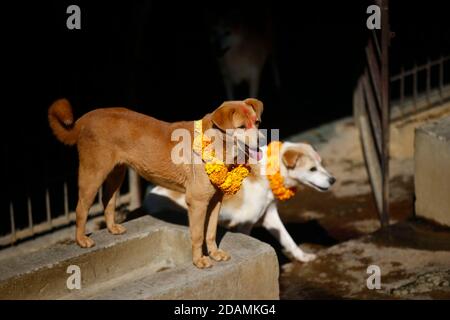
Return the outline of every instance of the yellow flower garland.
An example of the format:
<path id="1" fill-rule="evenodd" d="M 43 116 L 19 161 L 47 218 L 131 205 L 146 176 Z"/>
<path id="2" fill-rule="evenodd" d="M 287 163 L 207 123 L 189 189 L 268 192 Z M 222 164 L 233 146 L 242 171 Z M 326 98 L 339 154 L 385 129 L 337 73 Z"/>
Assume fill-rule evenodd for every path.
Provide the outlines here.
<path id="1" fill-rule="evenodd" d="M 202 126 L 202 120 L 198 120 L 194 122 L 194 135 L 193 148 L 202 158 L 205 162 L 205 170 L 212 184 L 219 188 L 224 193 L 231 196 L 240 190 L 244 178 L 246 178 L 249 174 L 249 169 L 244 165 L 236 165 L 229 171 L 227 166 L 221 161 L 215 157 L 214 150 L 208 150 L 207 146 L 211 145 L 211 139 L 205 135 L 203 135 Z"/>
<path id="2" fill-rule="evenodd" d="M 282 143 L 279 141 L 273 141 L 268 145 L 267 152 L 267 173 L 276 172 L 273 174 L 268 174 L 267 177 L 269 181 L 270 186 L 275 197 L 280 200 L 284 201 L 289 199 L 295 195 L 296 189 L 295 187 L 290 188 L 286 188 L 284 185 L 283 178 L 280 173 L 280 161 L 279 152 L 274 152 L 274 147 L 277 151 L 281 150 Z"/>

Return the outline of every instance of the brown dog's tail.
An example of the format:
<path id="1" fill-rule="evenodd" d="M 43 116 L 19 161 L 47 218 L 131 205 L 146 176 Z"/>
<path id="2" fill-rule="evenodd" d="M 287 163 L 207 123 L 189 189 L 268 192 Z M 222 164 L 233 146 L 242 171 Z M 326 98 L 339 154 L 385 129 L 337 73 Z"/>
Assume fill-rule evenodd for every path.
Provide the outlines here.
<path id="1" fill-rule="evenodd" d="M 59 99 L 53 103 L 50 107 L 48 111 L 48 116 L 49 124 L 54 134 L 58 140 L 67 145 L 73 145 L 77 143 L 79 130 L 77 126 L 74 125 L 73 115 L 72 108 L 68 100 L 64 99 Z"/>

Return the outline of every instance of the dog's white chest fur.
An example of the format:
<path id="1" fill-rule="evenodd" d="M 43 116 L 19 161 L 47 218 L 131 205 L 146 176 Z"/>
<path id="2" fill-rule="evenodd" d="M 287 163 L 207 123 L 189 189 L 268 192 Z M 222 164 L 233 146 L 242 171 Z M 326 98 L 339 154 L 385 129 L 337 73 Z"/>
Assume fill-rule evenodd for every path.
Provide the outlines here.
<path id="1" fill-rule="evenodd" d="M 230 227 L 234 227 L 241 224 L 255 224 L 261 219 L 267 207 L 274 199 L 273 195 L 269 186 L 268 180 L 263 176 L 253 177 L 255 176 L 244 179 L 242 188 L 236 195 L 228 197 L 223 201 L 219 220 Z"/>

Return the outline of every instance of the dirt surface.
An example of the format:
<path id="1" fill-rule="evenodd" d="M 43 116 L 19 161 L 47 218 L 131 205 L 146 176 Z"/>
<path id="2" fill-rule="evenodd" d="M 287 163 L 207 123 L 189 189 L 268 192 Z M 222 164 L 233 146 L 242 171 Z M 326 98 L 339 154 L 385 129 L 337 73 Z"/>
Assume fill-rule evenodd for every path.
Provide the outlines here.
<path id="1" fill-rule="evenodd" d="M 347 241 L 325 250 L 319 251 L 319 259 L 307 264 L 291 263 L 284 265 L 280 281 L 282 299 L 450 299 L 450 232 L 446 230 L 436 230 L 423 221 L 399 223 L 381 232 L 354 240 Z M 372 265 L 377 265 L 381 271 L 381 288 L 372 290 L 367 288 L 367 268 Z"/>
<path id="2" fill-rule="evenodd" d="M 415 127 L 425 122 L 450 113 L 441 109 L 433 114 L 421 115 L 393 123 L 391 128 L 390 195 L 390 228 L 379 232 L 380 225 L 364 162 L 358 133 L 352 118 L 344 119 L 292 137 L 291 141 L 300 141 L 312 143 L 322 156 L 325 165 L 338 179 L 330 192 L 322 193 L 305 187 L 292 199 L 280 205 L 280 213 L 293 237 L 305 250 L 318 253 L 319 257 L 316 261 L 306 264 L 282 261 L 280 281 L 282 299 L 412 299 L 440 298 L 450 299 L 450 229 L 436 230 L 426 222 L 414 218 L 414 188 L 412 146 Z M 369 290 L 366 285 L 367 267 L 372 264 L 379 266 L 382 274 L 380 290 Z M 308 234 L 314 225 L 318 236 Z M 310 225 L 302 229 L 298 225 Z M 303 235 L 301 230 L 309 230 Z"/>

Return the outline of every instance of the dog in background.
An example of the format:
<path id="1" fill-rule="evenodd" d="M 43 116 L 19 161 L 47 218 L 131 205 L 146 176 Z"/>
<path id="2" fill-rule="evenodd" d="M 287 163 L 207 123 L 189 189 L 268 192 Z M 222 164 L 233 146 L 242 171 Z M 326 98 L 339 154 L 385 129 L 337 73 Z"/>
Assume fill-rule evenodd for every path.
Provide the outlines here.
<path id="1" fill-rule="evenodd" d="M 222 10 L 220 14 L 215 15 L 208 11 L 207 15 L 214 17 L 208 19 L 210 31 L 210 37 L 224 82 L 227 98 L 231 100 L 236 98 L 235 88 L 243 83 L 248 85 L 248 92 L 249 96 L 254 97 L 258 96 L 262 73 L 265 66 L 270 63 L 273 72 L 275 85 L 279 89 L 280 83 L 278 69 L 275 62 L 274 56 L 272 19 L 270 10 L 259 4 L 258 6 L 249 8 L 242 4 L 237 4 L 232 11 Z M 249 17 L 259 17 L 256 19 Z"/>
<path id="2" fill-rule="evenodd" d="M 316 256 L 300 249 L 289 234 L 280 218 L 277 206 L 277 201 L 272 191 L 267 177 L 261 174 L 257 168 L 252 168 L 252 174 L 244 180 L 241 190 L 232 197 L 224 197 L 219 218 L 221 224 L 229 228 L 233 228 L 248 235 L 256 224 L 260 224 L 272 234 L 280 243 L 286 252 L 296 260 L 306 262 L 313 260 Z M 326 191 L 335 183 L 335 178 L 323 167 L 321 157 L 309 144 L 301 143 L 284 142 L 280 149 L 280 172 L 286 188 L 294 188 L 302 184 L 313 188 L 321 192 Z M 159 196 L 167 197 L 183 208 L 187 208 L 185 194 L 157 186 L 149 192 Z M 147 210 L 151 213 L 162 210 L 158 201 L 148 204 Z M 263 154 L 263 163 L 267 162 L 267 146 L 262 148 Z"/>
<path id="3" fill-rule="evenodd" d="M 115 221 L 115 205 L 117 193 L 123 181 L 127 166 L 133 168 L 140 176 L 153 183 L 185 194 L 185 202 L 188 209 L 193 262 L 198 268 L 211 267 L 210 257 L 216 261 L 224 261 L 229 259 L 230 255 L 217 247 L 216 240 L 217 222 L 223 195 L 212 185 L 201 161 L 188 163 L 175 164 L 171 159 L 171 151 L 178 142 L 172 140 L 172 132 L 177 129 L 190 131 L 191 143 L 194 136 L 194 121 L 188 121 L 169 123 L 123 108 L 111 108 L 97 109 L 87 113 L 74 122 L 71 106 L 67 100 L 61 99 L 51 105 L 48 112 L 48 118 L 51 129 L 58 140 L 67 145 L 76 145 L 79 153 L 78 187 L 79 195 L 76 211 L 76 242 L 80 247 L 87 248 L 94 246 L 94 241 L 85 234 L 85 227 L 89 210 L 100 187 L 104 185 L 103 200 L 107 228 L 111 234 L 122 234 L 127 230 Z M 247 99 L 243 101 L 231 101 L 225 102 L 213 112 L 204 116 L 201 121 L 203 130 L 213 129 L 224 141 L 225 129 L 227 133 L 239 132 L 257 132 L 263 109 L 262 103 L 255 99 Z M 205 239 L 209 257 L 204 255 L 202 248 Z M 242 143 L 248 148 L 257 148 L 257 146 L 249 146 L 244 139 Z M 225 145 L 223 153 L 227 152 Z"/>

